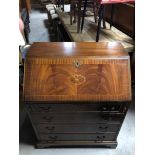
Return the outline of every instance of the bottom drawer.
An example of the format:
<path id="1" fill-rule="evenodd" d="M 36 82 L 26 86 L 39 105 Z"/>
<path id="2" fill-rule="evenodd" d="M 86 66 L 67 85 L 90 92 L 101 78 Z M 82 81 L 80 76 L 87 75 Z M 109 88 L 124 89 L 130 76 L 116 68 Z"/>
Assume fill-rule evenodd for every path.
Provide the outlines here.
<path id="1" fill-rule="evenodd" d="M 103 134 L 41 134 L 39 135 L 40 139 L 38 140 L 42 140 L 57 141 L 62 141 L 62 140 L 66 141 L 64 140 L 69 141 L 75 141 L 73 140 L 79 141 L 77 140 L 81 141 L 79 140 L 84 141 L 112 141 L 116 140 L 117 136 L 117 134 L 115 133 L 107 133 Z"/>

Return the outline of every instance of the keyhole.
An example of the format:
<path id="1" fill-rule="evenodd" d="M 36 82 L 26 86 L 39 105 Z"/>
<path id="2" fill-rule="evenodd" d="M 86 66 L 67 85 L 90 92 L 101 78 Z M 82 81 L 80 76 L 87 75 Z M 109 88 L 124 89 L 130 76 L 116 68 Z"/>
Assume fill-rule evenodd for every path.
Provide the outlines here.
<path id="1" fill-rule="evenodd" d="M 77 61 L 74 61 L 75 66 L 77 69 L 80 65 L 81 64 Z"/>

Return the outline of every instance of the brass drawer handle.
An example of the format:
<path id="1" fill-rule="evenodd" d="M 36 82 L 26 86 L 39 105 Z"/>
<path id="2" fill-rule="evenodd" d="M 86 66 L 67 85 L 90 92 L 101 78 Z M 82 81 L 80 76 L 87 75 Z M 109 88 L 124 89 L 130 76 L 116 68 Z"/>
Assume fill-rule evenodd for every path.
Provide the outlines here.
<path id="1" fill-rule="evenodd" d="M 52 108 L 50 107 L 39 107 L 41 110 L 48 111 Z"/>
<path id="2" fill-rule="evenodd" d="M 51 116 L 47 117 L 49 116 L 43 116 L 42 118 L 47 121 L 50 121 L 55 117 Z"/>
<path id="3" fill-rule="evenodd" d="M 105 111 L 107 110 L 107 107 L 102 107 L 102 110 Z"/>
<path id="4" fill-rule="evenodd" d="M 103 141 L 105 138 L 104 134 L 103 136 L 97 136 L 97 140 L 99 140 Z"/>
<path id="5" fill-rule="evenodd" d="M 102 111 L 119 111 L 119 107 L 117 106 L 108 106 L 110 107 L 103 106 L 102 109 Z"/>
<path id="6" fill-rule="evenodd" d="M 55 129 L 55 126 L 49 127 L 50 126 L 46 126 L 45 128 L 50 131 Z"/>
<path id="7" fill-rule="evenodd" d="M 126 112 L 127 111 L 127 107 L 124 107 L 123 112 Z"/>
<path id="8" fill-rule="evenodd" d="M 97 127 L 101 130 L 107 130 L 109 128 L 107 126 L 103 127 L 101 126 Z"/>
<path id="9" fill-rule="evenodd" d="M 112 106 L 111 110 L 114 111 L 115 110 L 115 106 Z"/>

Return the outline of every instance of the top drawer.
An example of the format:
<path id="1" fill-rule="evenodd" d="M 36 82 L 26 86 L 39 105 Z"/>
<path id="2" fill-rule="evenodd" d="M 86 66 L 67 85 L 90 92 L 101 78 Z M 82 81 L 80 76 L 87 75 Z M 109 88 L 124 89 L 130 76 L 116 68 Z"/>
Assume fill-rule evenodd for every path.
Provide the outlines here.
<path id="1" fill-rule="evenodd" d="M 108 113 L 121 113 L 126 112 L 127 108 L 127 103 L 103 103 L 105 104 L 99 103 L 92 103 L 94 104 L 88 103 L 66 103 L 48 104 L 44 103 L 42 104 L 29 104 L 29 111 L 32 112 L 36 113 L 48 112 L 60 113 L 77 112 L 89 112 L 96 111 Z"/>

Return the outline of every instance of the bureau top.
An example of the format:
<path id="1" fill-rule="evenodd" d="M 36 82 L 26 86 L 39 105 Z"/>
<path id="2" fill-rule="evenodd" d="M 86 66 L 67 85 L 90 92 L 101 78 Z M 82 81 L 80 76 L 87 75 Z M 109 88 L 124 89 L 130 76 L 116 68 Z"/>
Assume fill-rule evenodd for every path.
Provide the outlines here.
<path id="1" fill-rule="evenodd" d="M 27 57 L 53 57 L 66 57 L 85 56 L 93 56 L 100 57 L 98 56 L 110 57 L 108 56 L 113 57 L 126 56 L 129 55 L 125 52 L 124 51 L 123 46 L 118 42 L 101 42 L 97 43 L 93 42 L 60 42 L 62 43 L 56 42 L 51 43 L 43 42 L 37 42 L 32 45 L 27 55 Z"/>

